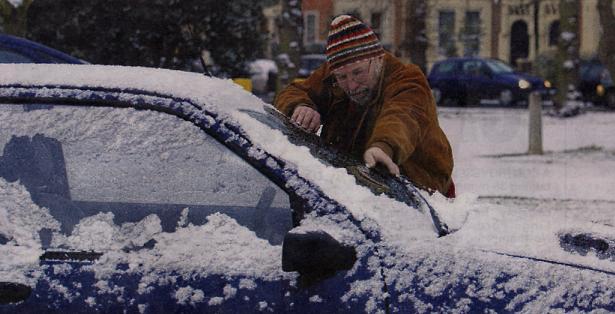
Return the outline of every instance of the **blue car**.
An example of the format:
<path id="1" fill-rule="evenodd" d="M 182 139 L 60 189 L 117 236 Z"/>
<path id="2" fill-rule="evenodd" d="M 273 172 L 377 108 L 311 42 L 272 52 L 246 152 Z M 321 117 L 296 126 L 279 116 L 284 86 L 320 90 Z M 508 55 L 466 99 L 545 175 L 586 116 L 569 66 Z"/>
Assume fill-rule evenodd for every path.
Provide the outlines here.
<path id="1" fill-rule="evenodd" d="M 437 104 L 466 106 L 485 105 L 493 105 L 510 106 L 527 104 L 529 93 L 533 91 L 538 91 L 546 97 L 554 92 L 550 82 L 538 77 L 514 71 L 511 67 L 501 61 L 493 59 L 464 57 L 447 59 L 434 64 L 427 77 Z"/>
<path id="2" fill-rule="evenodd" d="M 13 36 L 4 34 L 0 34 L 0 63 L 57 63 L 80 64 L 86 63 L 86 62 L 62 52 L 23 38 Z"/>
<path id="3" fill-rule="evenodd" d="M 476 210 L 460 216 L 468 202 L 456 202 L 420 191 L 405 177 L 392 177 L 322 144 L 317 136 L 303 131 L 276 110 L 228 80 L 206 77 L 194 73 L 137 67 L 11 64 L 0 66 L 0 241 L 0 313 L 36 312 L 81 313 L 97 312 L 172 313 L 301 313 L 466 312 L 615 311 L 612 288 L 615 283 L 615 234 L 609 210 L 586 208 L 576 211 L 536 211 Z"/>

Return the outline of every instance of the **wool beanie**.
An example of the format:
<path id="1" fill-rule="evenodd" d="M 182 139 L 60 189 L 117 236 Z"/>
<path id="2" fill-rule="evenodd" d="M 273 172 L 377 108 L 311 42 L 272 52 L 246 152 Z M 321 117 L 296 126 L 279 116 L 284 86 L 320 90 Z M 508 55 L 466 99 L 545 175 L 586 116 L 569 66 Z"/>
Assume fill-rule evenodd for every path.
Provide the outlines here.
<path id="1" fill-rule="evenodd" d="M 325 54 L 326 54 L 330 69 L 333 70 L 348 64 L 378 56 L 383 55 L 384 51 L 379 40 L 371 28 L 359 20 L 349 15 L 340 15 L 333 20 L 330 26 Z"/>

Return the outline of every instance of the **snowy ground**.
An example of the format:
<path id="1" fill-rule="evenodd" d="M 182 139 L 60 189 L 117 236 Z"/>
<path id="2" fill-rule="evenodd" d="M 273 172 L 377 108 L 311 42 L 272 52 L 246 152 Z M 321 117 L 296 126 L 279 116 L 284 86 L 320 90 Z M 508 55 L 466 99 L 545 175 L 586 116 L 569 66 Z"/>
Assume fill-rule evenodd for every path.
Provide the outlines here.
<path id="1" fill-rule="evenodd" d="M 592 111 L 576 117 L 563 119 L 543 115 L 543 146 L 545 155 L 527 155 L 528 143 L 529 115 L 527 109 L 482 108 L 439 108 L 439 117 L 441 125 L 449 138 L 453 149 L 455 164 L 453 176 L 457 189 L 457 195 L 475 194 L 481 201 L 490 202 L 505 200 L 509 205 L 548 204 L 561 207 L 563 202 L 583 203 L 590 200 L 586 205 L 601 203 L 605 206 L 615 207 L 615 140 L 615 112 L 603 111 Z M 524 201 L 510 201 L 515 199 Z"/>

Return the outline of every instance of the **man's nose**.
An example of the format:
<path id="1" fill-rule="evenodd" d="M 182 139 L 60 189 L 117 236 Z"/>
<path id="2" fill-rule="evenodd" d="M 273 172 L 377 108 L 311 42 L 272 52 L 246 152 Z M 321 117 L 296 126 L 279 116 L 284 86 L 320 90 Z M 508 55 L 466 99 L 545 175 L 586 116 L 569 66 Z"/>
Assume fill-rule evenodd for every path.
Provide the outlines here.
<path id="1" fill-rule="evenodd" d="M 348 85 L 348 89 L 351 91 L 354 91 L 359 88 L 360 84 L 353 79 L 349 79 Z"/>

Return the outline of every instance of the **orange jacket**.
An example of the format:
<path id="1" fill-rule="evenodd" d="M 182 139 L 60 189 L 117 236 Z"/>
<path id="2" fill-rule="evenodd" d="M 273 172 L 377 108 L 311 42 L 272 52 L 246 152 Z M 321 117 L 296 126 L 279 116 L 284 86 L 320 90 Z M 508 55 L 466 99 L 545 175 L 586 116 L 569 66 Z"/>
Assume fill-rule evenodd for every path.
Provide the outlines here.
<path id="1" fill-rule="evenodd" d="M 438 122 L 435 102 L 432 96 L 426 77 L 416 65 L 402 63 L 395 57 L 387 53 L 384 59 L 383 71 L 377 96 L 370 104 L 362 108 L 351 102 L 341 88 L 337 86 L 326 62 L 303 82 L 291 84 L 279 93 L 275 100 L 275 106 L 289 117 L 297 105 L 303 103 L 315 109 L 320 113 L 323 126 L 321 137 L 329 144 L 361 160 L 364 152 L 368 147 L 377 146 L 390 156 L 394 162 L 400 166 L 400 171 L 417 185 L 432 191 L 436 190 L 445 195 L 451 184 L 451 175 L 453 167 L 453 160 L 451 147 Z"/>

